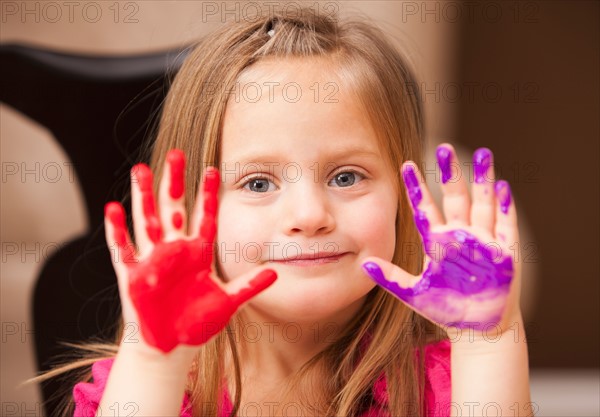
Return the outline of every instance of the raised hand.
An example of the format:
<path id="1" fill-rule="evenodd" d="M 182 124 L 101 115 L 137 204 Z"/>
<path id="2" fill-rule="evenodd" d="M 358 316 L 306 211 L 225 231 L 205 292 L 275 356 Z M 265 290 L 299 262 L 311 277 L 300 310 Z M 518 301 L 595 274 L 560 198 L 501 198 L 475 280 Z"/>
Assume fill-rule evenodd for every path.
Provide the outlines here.
<path id="1" fill-rule="evenodd" d="M 192 219 L 190 235 L 186 233 L 186 218 L 184 206 L 184 177 L 185 161 L 183 153 L 178 150 L 171 150 L 168 156 L 159 191 L 160 210 L 157 214 L 153 189 L 153 174 L 147 165 L 139 164 L 132 169 L 132 203 L 133 219 L 137 248 L 133 244 L 127 231 L 124 208 L 114 201 L 105 206 L 106 235 L 109 246 L 118 249 L 111 251 L 113 263 L 117 275 L 123 308 L 123 316 L 126 323 L 139 323 L 142 335 L 147 344 L 164 352 L 169 352 L 179 345 L 197 346 L 203 344 L 223 329 L 239 306 L 272 284 L 276 278 L 276 273 L 272 270 L 253 271 L 226 285 L 212 277 L 213 245 L 216 233 L 217 195 L 220 181 L 218 171 L 212 167 L 207 167 Z"/>
<path id="2" fill-rule="evenodd" d="M 472 188 L 472 202 L 468 195 L 466 183 L 451 145 L 445 144 L 438 147 L 437 157 L 441 172 L 445 222 L 432 200 L 428 190 L 415 164 L 409 161 L 403 165 L 402 172 L 409 199 L 412 204 L 415 222 L 422 239 L 426 255 L 424 271 L 420 276 L 413 276 L 395 265 L 378 258 L 367 258 L 363 264 L 363 268 L 375 282 L 400 299 L 417 312 L 432 321 L 447 328 L 470 328 L 482 330 L 499 325 L 503 328 L 520 314 L 518 303 L 520 281 L 520 271 L 513 261 L 510 251 L 518 241 L 518 233 L 514 203 L 511 197 L 510 187 L 506 181 L 495 182 L 491 151 L 485 148 L 478 149 L 473 155 L 474 181 Z"/>

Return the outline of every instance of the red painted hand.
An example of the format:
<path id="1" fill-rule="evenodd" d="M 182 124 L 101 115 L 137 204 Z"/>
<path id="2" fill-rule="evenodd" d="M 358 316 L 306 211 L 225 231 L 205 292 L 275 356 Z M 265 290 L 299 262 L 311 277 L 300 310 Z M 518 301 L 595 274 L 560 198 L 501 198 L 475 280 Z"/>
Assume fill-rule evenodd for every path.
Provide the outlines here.
<path id="1" fill-rule="evenodd" d="M 133 245 L 127 231 L 124 209 L 119 203 L 113 202 L 106 205 L 105 212 L 107 243 L 119 251 L 112 251 L 114 267 L 118 277 L 125 323 L 138 322 L 146 344 L 168 353 L 180 344 L 195 346 L 203 344 L 223 329 L 239 306 L 272 284 L 276 278 L 274 270 L 255 271 L 237 280 L 235 289 L 212 278 L 213 244 L 216 233 L 217 195 L 220 181 L 218 171 L 211 166 L 206 169 L 191 228 L 194 232 L 189 235 L 185 234 L 184 188 L 183 184 L 185 160 L 182 151 L 172 150 L 167 158 L 169 176 L 164 174 L 159 193 L 160 215 L 155 208 L 152 172 L 145 164 L 138 164 L 132 171 L 132 210 L 138 250 Z M 240 282 L 246 285 L 240 288 Z"/>

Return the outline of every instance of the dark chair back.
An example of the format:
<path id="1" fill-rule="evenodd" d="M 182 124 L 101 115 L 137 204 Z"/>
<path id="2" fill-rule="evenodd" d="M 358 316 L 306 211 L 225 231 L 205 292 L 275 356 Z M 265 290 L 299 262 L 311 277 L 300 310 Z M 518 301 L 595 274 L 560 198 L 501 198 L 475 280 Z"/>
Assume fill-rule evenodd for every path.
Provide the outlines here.
<path id="1" fill-rule="evenodd" d="M 140 151 L 158 116 L 170 79 L 179 67 L 186 53 L 180 50 L 133 56 L 84 56 L 45 50 L 25 45 L 3 44 L 0 48 L 0 100 L 48 129 L 69 157 L 83 193 L 89 228 L 85 234 L 63 245 L 47 260 L 36 282 L 32 304 L 33 310 L 35 349 L 38 371 L 47 370 L 56 360 L 57 356 L 69 352 L 58 341 L 81 342 L 95 337 L 114 338 L 115 323 L 120 314 L 116 281 L 104 239 L 103 220 L 103 205 L 110 200 L 122 200 L 127 193 L 129 168 L 145 153 Z M 54 394 L 64 390 L 59 381 L 51 381 L 42 385 L 42 395 L 47 416 L 56 415 L 56 408 L 60 399 Z"/>

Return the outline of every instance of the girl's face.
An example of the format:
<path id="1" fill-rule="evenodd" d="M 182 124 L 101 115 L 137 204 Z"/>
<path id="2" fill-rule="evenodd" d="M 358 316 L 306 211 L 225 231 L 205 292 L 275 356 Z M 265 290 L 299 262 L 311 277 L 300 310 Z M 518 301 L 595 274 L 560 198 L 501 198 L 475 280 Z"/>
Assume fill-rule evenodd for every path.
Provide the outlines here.
<path id="1" fill-rule="evenodd" d="M 257 266 L 267 266 L 277 271 L 279 278 L 272 286 L 249 302 L 248 308 L 275 320 L 302 323 L 349 318 L 359 309 L 366 295 L 376 285 L 362 272 L 361 259 L 374 255 L 390 261 L 394 253 L 397 200 L 392 171 L 379 147 L 374 130 L 358 103 L 323 61 L 300 59 L 264 60 L 255 65 L 241 77 L 236 95 L 231 97 L 227 106 L 223 129 L 220 167 L 222 180 L 218 218 L 218 260 L 225 280 L 229 281 Z"/>

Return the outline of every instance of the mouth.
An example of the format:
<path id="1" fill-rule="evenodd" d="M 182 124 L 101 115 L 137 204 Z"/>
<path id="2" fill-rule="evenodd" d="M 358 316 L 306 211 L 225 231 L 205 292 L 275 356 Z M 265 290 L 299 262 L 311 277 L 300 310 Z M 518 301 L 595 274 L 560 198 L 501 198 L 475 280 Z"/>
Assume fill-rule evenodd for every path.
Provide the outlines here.
<path id="1" fill-rule="evenodd" d="M 278 264 L 286 265 L 297 266 L 313 266 L 337 263 L 344 257 L 351 252 L 344 252 L 335 254 L 327 253 L 320 253 L 303 255 L 292 257 L 288 257 L 284 259 L 277 259 L 271 261 Z"/>

